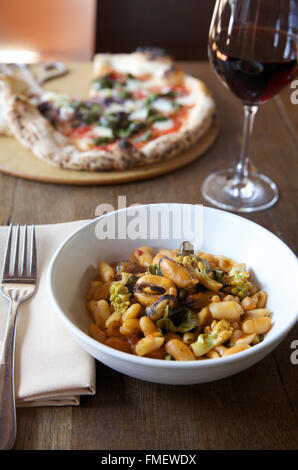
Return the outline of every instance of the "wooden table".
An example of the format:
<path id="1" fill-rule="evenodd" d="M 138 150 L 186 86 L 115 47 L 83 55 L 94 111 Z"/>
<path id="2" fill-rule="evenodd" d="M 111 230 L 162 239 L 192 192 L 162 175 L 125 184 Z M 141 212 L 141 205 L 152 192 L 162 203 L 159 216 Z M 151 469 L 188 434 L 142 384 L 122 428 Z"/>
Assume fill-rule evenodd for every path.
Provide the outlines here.
<path id="1" fill-rule="evenodd" d="M 258 364 L 232 377 L 212 383 L 189 386 L 169 386 L 147 383 L 126 377 L 97 362 L 97 394 L 92 397 L 83 397 L 79 407 L 62 407 L 18 409 L 18 433 L 15 449 L 241 449 L 297 449 L 296 418 L 298 407 L 296 390 L 298 368 L 290 362 L 292 340 L 298 339 L 298 330 L 294 329 L 277 349 Z M 242 105 L 220 83 L 207 63 L 188 63 L 183 64 L 187 71 L 203 79 L 214 93 L 221 122 L 221 133 L 215 145 L 202 157 L 183 169 L 159 178 L 143 182 L 103 187 L 75 187 L 37 183 L 1 175 L 0 223 L 41 224 L 92 218 L 97 205 L 105 201 L 117 207 L 117 195 L 127 195 L 127 204 L 161 202 L 204 203 L 199 187 L 202 181 L 211 171 L 235 165 L 238 156 L 242 129 Z M 273 208 L 247 217 L 268 228 L 293 249 L 297 249 L 297 215 L 298 211 L 297 164 L 297 142 L 295 134 L 298 119 L 295 105 L 290 103 L 290 87 L 261 108 L 257 116 L 251 151 L 254 165 L 278 183 L 281 198 Z M 295 279 L 289 289 L 295 289 Z"/>

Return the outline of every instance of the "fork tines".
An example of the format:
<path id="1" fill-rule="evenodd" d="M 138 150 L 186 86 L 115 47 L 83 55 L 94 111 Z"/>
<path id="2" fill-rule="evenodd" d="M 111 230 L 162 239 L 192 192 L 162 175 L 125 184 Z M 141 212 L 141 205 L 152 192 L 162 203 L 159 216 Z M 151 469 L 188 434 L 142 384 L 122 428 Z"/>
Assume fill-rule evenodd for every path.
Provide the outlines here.
<path id="1" fill-rule="evenodd" d="M 32 283 L 35 282 L 36 276 L 36 245 L 35 228 L 33 224 L 29 230 L 26 224 L 23 228 L 18 225 L 14 227 L 11 223 L 8 237 L 3 267 L 2 279 L 2 283 L 7 282 L 27 281 Z"/>

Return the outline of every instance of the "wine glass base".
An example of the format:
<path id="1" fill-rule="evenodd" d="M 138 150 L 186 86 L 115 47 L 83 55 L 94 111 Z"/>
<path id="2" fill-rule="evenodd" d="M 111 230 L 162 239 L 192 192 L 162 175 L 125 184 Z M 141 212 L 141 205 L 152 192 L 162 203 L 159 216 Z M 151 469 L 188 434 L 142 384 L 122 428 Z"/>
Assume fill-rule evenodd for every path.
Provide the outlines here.
<path id="1" fill-rule="evenodd" d="M 240 179 L 234 169 L 223 170 L 213 173 L 206 178 L 203 182 L 201 190 L 205 199 L 212 204 L 222 209 L 243 213 L 248 213 L 267 209 L 277 202 L 279 193 L 276 184 L 266 176 L 258 173 L 250 172 L 247 177 Z"/>

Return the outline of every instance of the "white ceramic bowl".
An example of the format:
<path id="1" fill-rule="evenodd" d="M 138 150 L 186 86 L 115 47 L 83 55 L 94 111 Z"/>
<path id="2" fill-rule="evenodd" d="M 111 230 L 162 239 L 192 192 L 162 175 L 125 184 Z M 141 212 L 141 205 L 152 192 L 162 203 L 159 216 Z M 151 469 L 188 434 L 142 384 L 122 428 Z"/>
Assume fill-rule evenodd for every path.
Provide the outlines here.
<path id="1" fill-rule="evenodd" d="M 244 218 L 216 209 L 203 207 L 203 240 L 202 251 L 215 254 L 221 254 L 240 262 L 244 262 L 253 270 L 260 285 L 269 295 L 268 306 L 273 312 L 273 325 L 263 342 L 247 350 L 226 358 L 186 362 L 166 361 L 140 357 L 121 352 L 106 346 L 92 339 L 87 333 L 89 320 L 85 309 L 85 293 L 90 282 L 94 278 L 97 262 L 101 259 L 112 261 L 125 259 L 135 247 L 147 244 L 155 247 L 173 249 L 180 245 L 180 241 L 173 239 L 171 233 L 168 240 L 150 240 L 112 239 L 100 240 L 95 236 L 97 223 L 102 223 L 102 218 L 94 219 L 76 231 L 65 240 L 54 255 L 49 270 L 48 285 L 53 303 L 59 317 L 75 340 L 89 353 L 104 364 L 124 374 L 143 380 L 167 384 L 191 384 L 212 381 L 232 375 L 249 367 L 269 354 L 284 338 L 297 320 L 297 294 L 293 286 L 298 278 L 298 263 L 295 255 L 281 240 L 264 228 Z M 174 205 L 169 204 L 143 206 L 148 212 L 153 209 L 161 210 L 162 214 Z M 127 209 L 101 216 L 108 222 L 116 215 L 126 216 Z M 174 207 L 182 209 L 191 208 L 189 219 L 183 222 L 187 225 L 191 223 L 194 206 L 178 204 Z"/>

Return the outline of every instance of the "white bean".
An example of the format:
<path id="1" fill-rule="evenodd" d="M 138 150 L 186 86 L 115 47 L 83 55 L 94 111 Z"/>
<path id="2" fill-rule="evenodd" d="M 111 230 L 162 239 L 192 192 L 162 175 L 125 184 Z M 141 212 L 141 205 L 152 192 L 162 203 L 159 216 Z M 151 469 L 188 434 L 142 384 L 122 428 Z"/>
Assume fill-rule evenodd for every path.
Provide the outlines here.
<path id="1" fill-rule="evenodd" d="M 268 332 L 270 330 L 271 326 L 271 319 L 268 317 L 261 317 L 259 318 L 250 318 L 244 321 L 242 325 L 242 330 L 247 334 L 253 334 L 251 333 L 260 334 L 264 334 Z"/>
<path id="2" fill-rule="evenodd" d="M 222 357 L 226 357 L 232 355 L 250 348 L 251 347 L 247 344 L 238 344 L 234 346 L 230 348 L 229 348 L 223 353 Z"/>
<path id="3" fill-rule="evenodd" d="M 238 321 L 240 317 L 243 312 L 241 305 L 234 301 L 226 301 L 222 302 L 217 302 L 209 304 L 209 309 L 213 318 L 217 320 L 225 319 L 227 320 L 234 321 Z"/>

